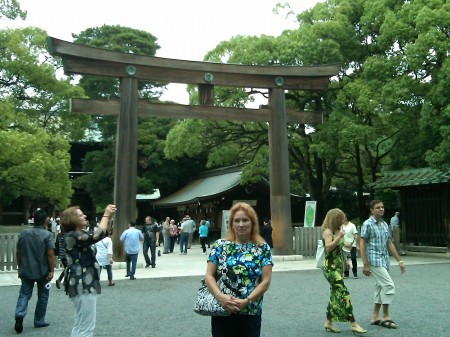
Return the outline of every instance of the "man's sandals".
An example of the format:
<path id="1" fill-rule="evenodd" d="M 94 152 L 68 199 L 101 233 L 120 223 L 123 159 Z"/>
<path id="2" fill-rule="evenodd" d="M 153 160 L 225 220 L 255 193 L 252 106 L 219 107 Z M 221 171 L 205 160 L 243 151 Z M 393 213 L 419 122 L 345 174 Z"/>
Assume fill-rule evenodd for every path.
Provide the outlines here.
<path id="1" fill-rule="evenodd" d="M 391 329 L 397 329 L 397 326 L 395 322 L 389 319 L 387 320 L 383 320 L 379 322 L 380 326 Z"/>

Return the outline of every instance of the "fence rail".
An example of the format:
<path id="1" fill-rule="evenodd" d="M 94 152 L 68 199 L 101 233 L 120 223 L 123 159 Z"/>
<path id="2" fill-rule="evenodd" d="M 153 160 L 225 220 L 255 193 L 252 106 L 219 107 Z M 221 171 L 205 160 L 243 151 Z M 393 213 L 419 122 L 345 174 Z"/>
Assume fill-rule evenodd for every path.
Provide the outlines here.
<path id="1" fill-rule="evenodd" d="M 17 234 L 10 234 L 0 234 L 0 271 L 9 271 L 17 269 L 16 248 L 19 235 Z"/>
<path id="2" fill-rule="evenodd" d="M 293 246 L 294 254 L 298 255 L 302 255 L 305 257 L 314 257 L 316 252 L 317 245 L 317 241 L 322 238 L 322 234 L 321 227 L 306 228 L 304 227 L 294 227 Z M 0 272 L 17 270 L 16 249 L 19 234 L 0 234 Z M 57 258 L 56 261 L 55 267 L 60 268 L 60 262 Z"/>

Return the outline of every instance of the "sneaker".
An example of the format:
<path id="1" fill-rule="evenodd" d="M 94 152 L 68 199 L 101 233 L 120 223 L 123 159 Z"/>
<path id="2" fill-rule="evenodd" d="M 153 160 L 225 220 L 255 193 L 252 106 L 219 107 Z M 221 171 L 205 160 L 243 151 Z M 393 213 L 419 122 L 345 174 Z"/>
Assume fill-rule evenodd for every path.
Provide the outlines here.
<path id="1" fill-rule="evenodd" d="M 358 277 L 355 273 L 354 278 L 354 279 L 358 279 Z"/>
<path id="2" fill-rule="evenodd" d="M 61 283 L 61 281 L 60 280 L 56 280 L 56 285 L 57 289 L 60 289 Z"/>
<path id="3" fill-rule="evenodd" d="M 162 251 L 158 250 L 158 256 L 161 256 L 161 252 Z"/>
<path id="4" fill-rule="evenodd" d="M 345 275 L 344 274 L 343 279 L 348 279 L 349 276 Z"/>
<path id="5" fill-rule="evenodd" d="M 45 323 L 41 324 L 35 324 L 34 327 L 37 328 L 42 328 L 47 327 L 51 324 L 49 323 Z"/>
<path id="6" fill-rule="evenodd" d="M 147 264 L 146 263 L 145 268 L 147 268 L 151 265 L 149 264 Z"/>
<path id="7" fill-rule="evenodd" d="M 17 333 L 22 333 L 23 329 L 23 318 L 21 317 L 16 317 L 15 320 L 15 324 L 14 328 Z"/>

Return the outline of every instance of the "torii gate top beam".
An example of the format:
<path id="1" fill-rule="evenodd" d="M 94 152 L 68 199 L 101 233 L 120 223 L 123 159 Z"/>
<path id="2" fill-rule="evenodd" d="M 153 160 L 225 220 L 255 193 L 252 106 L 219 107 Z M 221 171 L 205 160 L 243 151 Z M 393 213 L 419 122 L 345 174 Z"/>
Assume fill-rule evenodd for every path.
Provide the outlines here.
<path id="1" fill-rule="evenodd" d="M 124 77 L 132 77 L 144 81 L 170 83 L 201 84 L 210 84 L 216 86 L 225 86 L 255 88 L 279 88 L 295 90 L 324 90 L 328 88 L 329 78 L 336 75 L 339 71 L 339 65 L 304 66 L 261 66 L 213 63 L 170 59 L 110 51 L 76 44 L 54 38 L 48 37 L 47 42 L 49 51 L 52 55 L 61 56 L 63 60 L 65 74 L 76 74 L 123 78 Z"/>

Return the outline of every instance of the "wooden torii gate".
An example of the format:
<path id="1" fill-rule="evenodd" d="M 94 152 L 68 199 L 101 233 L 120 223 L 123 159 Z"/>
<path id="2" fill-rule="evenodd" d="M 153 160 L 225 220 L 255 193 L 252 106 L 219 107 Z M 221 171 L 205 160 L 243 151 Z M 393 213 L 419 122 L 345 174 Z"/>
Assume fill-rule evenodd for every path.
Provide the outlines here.
<path id="1" fill-rule="evenodd" d="M 52 55 L 62 57 L 65 73 L 120 78 L 120 101 L 116 100 L 103 101 L 97 100 L 72 99 L 72 112 L 109 115 L 118 115 L 115 169 L 114 202 L 118 208 L 114 222 L 113 240 L 117 258 L 124 258 L 123 246 L 118 238 L 130 220 L 136 220 L 137 135 L 138 117 L 189 118 L 197 119 L 269 122 L 270 176 L 270 194 L 271 216 L 273 228 L 274 254 L 293 255 L 288 148 L 286 123 L 291 122 L 313 124 L 322 123 L 322 112 L 302 112 L 286 109 L 285 90 L 327 90 L 330 77 L 338 73 L 340 65 L 328 65 L 307 67 L 285 66 L 256 66 L 199 62 L 154 57 L 110 51 L 76 44 L 54 38 L 48 37 L 48 50 Z M 138 81 L 170 83 L 198 84 L 199 106 L 172 104 L 151 104 L 146 100 L 138 99 Z M 269 89 L 269 104 L 257 109 L 214 107 L 214 86 L 222 86 Z"/>

